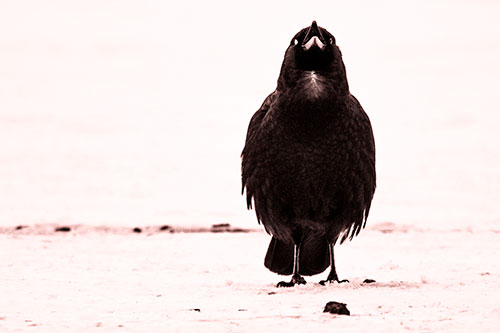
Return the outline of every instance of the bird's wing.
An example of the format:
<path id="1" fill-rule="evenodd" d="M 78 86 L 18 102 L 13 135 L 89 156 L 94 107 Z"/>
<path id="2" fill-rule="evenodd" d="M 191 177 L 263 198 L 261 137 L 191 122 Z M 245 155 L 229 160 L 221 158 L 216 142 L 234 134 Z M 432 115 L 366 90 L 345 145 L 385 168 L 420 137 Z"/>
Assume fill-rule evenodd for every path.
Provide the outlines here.
<path id="1" fill-rule="evenodd" d="M 350 240 L 359 233 L 361 229 L 365 227 L 367 218 L 370 210 L 371 203 L 376 186 L 375 157 L 375 145 L 373 133 L 370 120 L 357 99 L 351 95 L 351 100 L 349 106 L 354 115 L 359 119 L 359 124 L 361 127 L 359 132 L 363 137 L 361 139 L 364 144 L 360 147 L 360 155 L 363 156 L 362 160 L 365 161 L 362 166 L 361 180 L 362 190 L 359 194 L 361 196 L 357 199 L 362 201 L 364 208 L 362 215 L 362 219 L 354 221 L 354 222 L 350 229 L 345 233 L 341 239 L 341 244 L 349 236 Z"/>
<path id="2" fill-rule="evenodd" d="M 241 155 L 242 159 L 242 195 L 246 186 L 247 188 L 247 207 L 251 208 L 252 191 L 248 191 L 248 180 L 253 173 L 258 162 L 256 159 L 255 154 L 251 154 L 249 150 L 257 149 L 259 145 L 257 137 L 263 120 L 277 96 L 277 91 L 273 91 L 265 100 L 259 109 L 253 116 L 250 121 L 248 128 L 245 145 Z"/>

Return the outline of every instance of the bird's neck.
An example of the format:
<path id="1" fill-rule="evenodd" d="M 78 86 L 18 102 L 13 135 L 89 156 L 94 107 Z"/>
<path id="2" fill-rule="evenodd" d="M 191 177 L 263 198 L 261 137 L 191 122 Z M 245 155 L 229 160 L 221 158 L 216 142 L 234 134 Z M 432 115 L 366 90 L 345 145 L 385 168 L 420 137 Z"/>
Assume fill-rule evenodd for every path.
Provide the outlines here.
<path id="1" fill-rule="evenodd" d="M 307 71 L 301 80 L 302 80 L 301 85 L 303 87 L 303 91 L 302 95 L 303 95 L 308 99 L 312 100 L 323 99 L 328 97 L 327 92 L 327 83 L 324 77 L 320 75 L 314 71 Z"/>
<path id="2" fill-rule="evenodd" d="M 312 70 L 310 71 L 298 71 L 290 73 L 290 76 L 284 77 L 278 81 L 278 90 L 285 90 L 289 91 L 289 96 L 294 99 L 303 101 L 305 100 L 310 102 L 333 101 L 343 98 L 349 94 L 349 90 L 347 81 L 344 76 L 337 77 L 334 75 L 318 71 Z"/>

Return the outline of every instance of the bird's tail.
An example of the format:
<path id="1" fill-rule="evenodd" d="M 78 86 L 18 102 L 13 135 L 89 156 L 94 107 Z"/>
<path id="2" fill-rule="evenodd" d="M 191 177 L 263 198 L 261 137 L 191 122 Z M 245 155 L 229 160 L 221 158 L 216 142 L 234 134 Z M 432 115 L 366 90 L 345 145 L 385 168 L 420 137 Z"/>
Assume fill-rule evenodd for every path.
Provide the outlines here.
<path id="1" fill-rule="evenodd" d="M 329 258 L 328 242 L 326 237 L 308 231 L 304 236 L 301 243 L 299 261 L 299 274 L 308 276 L 318 274 L 324 271 L 330 265 Z M 274 272 L 283 275 L 290 275 L 293 273 L 294 243 L 287 243 L 272 237 L 265 259 L 265 267 Z"/>

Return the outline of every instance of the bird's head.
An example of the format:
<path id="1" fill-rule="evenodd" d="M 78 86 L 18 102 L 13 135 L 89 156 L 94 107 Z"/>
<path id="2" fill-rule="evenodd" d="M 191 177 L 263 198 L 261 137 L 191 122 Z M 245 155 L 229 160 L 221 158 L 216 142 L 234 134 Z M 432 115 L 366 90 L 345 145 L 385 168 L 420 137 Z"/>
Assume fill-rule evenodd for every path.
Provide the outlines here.
<path id="1" fill-rule="evenodd" d="M 312 72 L 325 77 L 330 78 L 338 83 L 345 82 L 347 86 L 345 69 L 341 52 L 336 44 L 335 37 L 325 29 L 317 25 L 315 20 L 310 26 L 301 30 L 293 37 L 285 54 L 280 76 L 280 80 L 279 84 L 291 85 L 305 72 Z"/>

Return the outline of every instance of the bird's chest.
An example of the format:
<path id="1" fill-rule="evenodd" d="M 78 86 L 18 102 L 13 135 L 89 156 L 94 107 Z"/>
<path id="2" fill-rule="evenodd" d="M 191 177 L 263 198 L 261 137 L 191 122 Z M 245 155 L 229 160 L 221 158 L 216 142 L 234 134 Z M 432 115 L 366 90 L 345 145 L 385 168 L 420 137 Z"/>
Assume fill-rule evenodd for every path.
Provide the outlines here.
<path id="1" fill-rule="evenodd" d="M 296 130 L 284 131 L 268 137 L 265 150 L 262 170 L 264 175 L 268 176 L 274 187 L 280 187 L 284 186 L 300 190 L 306 187 L 314 187 L 324 182 L 338 182 L 339 179 L 347 177 L 348 165 L 351 155 L 354 154 L 352 144 L 345 134 L 324 130 L 317 133 L 304 133 Z"/>

